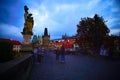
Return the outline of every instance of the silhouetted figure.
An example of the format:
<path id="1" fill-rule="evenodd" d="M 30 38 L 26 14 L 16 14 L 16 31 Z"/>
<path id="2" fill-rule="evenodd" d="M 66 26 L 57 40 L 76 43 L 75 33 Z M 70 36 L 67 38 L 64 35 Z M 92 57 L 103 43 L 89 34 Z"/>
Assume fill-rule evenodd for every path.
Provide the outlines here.
<path id="1" fill-rule="evenodd" d="M 33 50 L 34 54 L 35 62 L 37 62 L 38 57 L 38 53 L 37 50 L 39 49 L 35 48 Z"/>
<path id="2" fill-rule="evenodd" d="M 59 60 L 60 52 L 59 48 L 58 47 L 55 51 L 56 56 L 56 60 Z"/>
<path id="3" fill-rule="evenodd" d="M 64 63 L 65 61 L 65 52 L 64 43 L 61 48 L 61 61 L 60 62 Z"/>
<path id="4" fill-rule="evenodd" d="M 108 55 L 111 60 L 113 57 L 114 51 L 114 47 L 112 45 L 109 49 Z"/>
<path id="5" fill-rule="evenodd" d="M 103 44 L 100 48 L 100 55 L 103 55 L 104 50 L 104 46 Z"/>
<path id="6" fill-rule="evenodd" d="M 100 49 L 100 55 L 102 56 L 106 56 L 106 48 L 103 44 Z"/>
<path id="7" fill-rule="evenodd" d="M 43 58 L 44 54 L 42 48 L 38 48 L 38 60 L 39 62 L 43 62 Z"/>

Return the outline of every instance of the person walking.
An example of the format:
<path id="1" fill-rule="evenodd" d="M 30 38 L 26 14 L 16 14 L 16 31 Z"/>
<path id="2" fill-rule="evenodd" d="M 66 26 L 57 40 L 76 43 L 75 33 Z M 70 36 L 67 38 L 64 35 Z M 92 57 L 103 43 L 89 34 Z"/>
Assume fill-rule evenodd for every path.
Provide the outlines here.
<path id="1" fill-rule="evenodd" d="M 100 55 L 103 56 L 104 52 L 104 45 L 101 45 L 100 50 Z"/>
<path id="2" fill-rule="evenodd" d="M 109 49 L 108 54 L 108 56 L 111 60 L 113 57 L 114 51 L 114 47 L 112 46 L 110 46 Z"/>
<path id="3" fill-rule="evenodd" d="M 38 60 L 40 63 L 43 62 L 43 54 L 44 54 L 42 50 L 42 48 L 38 48 Z"/>
<path id="4" fill-rule="evenodd" d="M 60 52 L 60 51 L 58 47 L 55 51 L 56 57 L 57 62 L 59 60 Z"/>
<path id="5" fill-rule="evenodd" d="M 61 56 L 61 61 L 59 62 L 64 63 L 65 61 L 65 50 L 64 43 L 61 48 L 61 54 L 60 52 Z"/>
<path id="6" fill-rule="evenodd" d="M 33 49 L 34 57 L 35 62 L 39 61 L 38 60 L 38 50 L 37 52 L 38 48 L 35 48 Z"/>

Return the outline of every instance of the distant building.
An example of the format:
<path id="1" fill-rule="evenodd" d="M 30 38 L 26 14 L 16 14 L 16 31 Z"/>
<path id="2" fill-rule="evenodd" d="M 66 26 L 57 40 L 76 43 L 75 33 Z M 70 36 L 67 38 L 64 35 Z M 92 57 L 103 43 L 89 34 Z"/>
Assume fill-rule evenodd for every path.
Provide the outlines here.
<path id="1" fill-rule="evenodd" d="M 42 36 L 39 36 L 38 34 L 38 44 L 41 45 L 42 45 L 43 41 L 42 43 Z"/>
<path id="2" fill-rule="evenodd" d="M 33 47 L 36 48 L 42 46 L 42 37 L 38 35 L 39 36 L 35 35 L 34 34 L 32 41 Z"/>
<path id="3" fill-rule="evenodd" d="M 13 45 L 13 51 L 18 52 L 19 53 L 21 48 L 21 44 L 22 46 L 21 42 L 20 42 L 16 40 L 13 40 L 11 41 Z"/>
<path id="4" fill-rule="evenodd" d="M 37 35 L 33 35 L 32 42 L 33 43 L 37 43 L 38 39 Z"/>
<path id="5" fill-rule="evenodd" d="M 13 50 L 14 52 L 18 52 L 19 54 L 21 47 L 22 43 L 16 40 L 5 39 L 1 38 L 3 39 L 0 39 L 0 41 L 7 41 L 13 44 Z"/>
<path id="6" fill-rule="evenodd" d="M 78 48 L 77 42 L 76 44 L 76 39 L 73 37 L 69 37 L 65 35 L 67 34 L 63 35 L 62 34 L 62 38 L 58 39 L 51 40 L 50 44 L 52 48 L 54 47 L 55 48 L 59 48 L 64 44 L 65 49 L 68 50 L 74 50 L 77 46 Z"/>
<path id="7" fill-rule="evenodd" d="M 48 35 L 48 31 L 46 27 L 44 30 L 44 35 L 41 36 L 37 35 L 39 36 L 35 35 L 33 36 L 32 43 L 34 48 L 43 47 L 44 48 L 48 48 L 50 43 L 50 35 Z"/>

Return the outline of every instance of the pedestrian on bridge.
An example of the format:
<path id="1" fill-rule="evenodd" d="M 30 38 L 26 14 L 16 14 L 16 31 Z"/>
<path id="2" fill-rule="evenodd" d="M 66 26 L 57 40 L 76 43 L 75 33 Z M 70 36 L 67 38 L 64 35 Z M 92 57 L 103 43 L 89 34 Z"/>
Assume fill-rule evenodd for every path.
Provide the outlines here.
<path id="1" fill-rule="evenodd" d="M 61 48 L 61 54 L 60 52 L 61 56 L 61 61 L 59 62 L 64 63 L 65 61 L 65 50 L 64 43 Z"/>
<path id="2" fill-rule="evenodd" d="M 38 60 L 40 63 L 44 61 L 43 60 L 44 53 L 43 49 L 39 47 L 38 50 Z"/>
<path id="3" fill-rule="evenodd" d="M 38 51 L 37 53 L 38 48 L 36 46 L 33 50 L 34 54 L 35 62 L 37 62 L 38 56 Z"/>
<path id="4" fill-rule="evenodd" d="M 56 56 L 56 60 L 59 60 L 60 52 L 60 48 L 58 47 L 55 51 Z"/>

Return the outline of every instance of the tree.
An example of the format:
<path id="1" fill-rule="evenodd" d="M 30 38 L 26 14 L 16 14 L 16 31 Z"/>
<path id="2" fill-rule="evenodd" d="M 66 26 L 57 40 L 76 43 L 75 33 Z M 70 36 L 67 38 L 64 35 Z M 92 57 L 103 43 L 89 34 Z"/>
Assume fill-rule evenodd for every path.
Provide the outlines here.
<path id="1" fill-rule="evenodd" d="M 90 17 L 85 18 L 81 18 L 81 20 L 77 26 L 77 37 L 78 35 L 79 39 L 83 39 L 84 41 L 84 39 L 88 41 L 88 42 L 93 44 L 93 46 L 99 47 L 102 43 L 104 37 L 109 35 L 107 34 L 110 32 L 109 29 L 108 29 L 106 24 L 104 23 L 107 21 L 103 21 L 105 20 L 101 17 L 99 17 L 96 13 L 93 18 L 88 18 Z"/>
<path id="2" fill-rule="evenodd" d="M 14 57 L 13 52 L 12 48 L 13 50 L 13 44 L 8 41 L 0 41 L 0 62 L 5 62 L 13 59 Z"/>
<path id="3" fill-rule="evenodd" d="M 93 36 L 93 43 L 97 43 L 96 46 L 100 46 L 102 44 L 104 37 L 108 36 L 108 34 L 110 31 L 105 23 L 104 19 L 101 17 L 99 17 L 96 13 L 93 19 L 94 19 L 94 28 L 93 29 L 95 33 Z"/>

